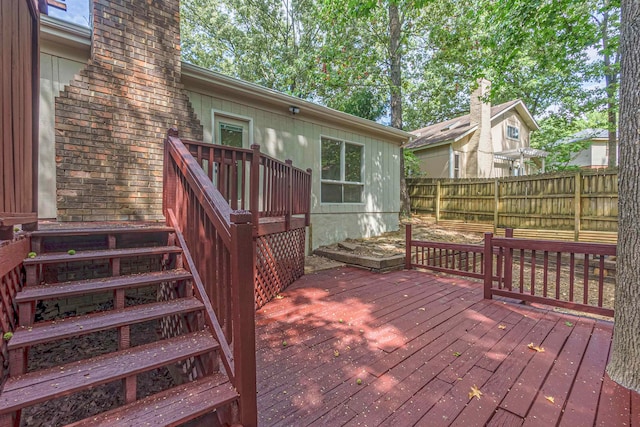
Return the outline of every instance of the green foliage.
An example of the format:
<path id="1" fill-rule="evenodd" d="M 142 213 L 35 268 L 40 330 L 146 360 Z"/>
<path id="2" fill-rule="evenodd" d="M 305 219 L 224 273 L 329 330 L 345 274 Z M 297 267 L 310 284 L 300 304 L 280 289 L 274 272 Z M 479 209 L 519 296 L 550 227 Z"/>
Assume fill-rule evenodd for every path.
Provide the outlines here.
<path id="1" fill-rule="evenodd" d="M 27 256 L 32 259 L 36 257 L 37 256 L 36 252 L 29 252 Z"/>
<path id="2" fill-rule="evenodd" d="M 404 172 L 406 177 L 416 177 L 421 175 L 420 164 L 419 160 L 413 151 L 407 150 L 403 150 L 404 158 Z"/>
<path id="3" fill-rule="evenodd" d="M 3 339 L 6 341 L 8 341 L 13 337 L 13 333 L 11 332 L 7 332 L 3 335 Z"/>
<path id="4" fill-rule="evenodd" d="M 539 121 L 540 131 L 536 132 L 531 135 L 531 147 L 538 148 L 546 151 L 550 153 L 546 160 L 546 171 L 556 171 L 577 169 L 577 167 L 568 165 L 569 161 L 580 151 L 589 147 L 590 143 L 588 140 L 574 142 L 569 145 L 566 141 L 573 135 L 581 131 L 588 129 L 602 129 L 606 128 L 606 113 L 595 111 L 578 118 L 568 118 L 560 114 L 550 116 Z"/>

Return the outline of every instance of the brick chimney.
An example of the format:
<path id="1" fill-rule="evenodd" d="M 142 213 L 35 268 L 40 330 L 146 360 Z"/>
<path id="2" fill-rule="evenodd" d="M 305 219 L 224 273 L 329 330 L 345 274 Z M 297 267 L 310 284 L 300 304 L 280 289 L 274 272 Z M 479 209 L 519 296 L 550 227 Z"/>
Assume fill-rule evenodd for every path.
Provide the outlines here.
<path id="1" fill-rule="evenodd" d="M 489 93 L 491 84 L 488 80 L 481 78 L 478 82 L 478 87 L 472 92 L 470 102 L 470 120 L 471 126 L 478 125 L 478 129 L 472 134 L 470 141 L 467 145 L 469 153 L 467 164 L 466 173 L 466 177 L 477 177 L 482 178 L 490 176 L 493 165 L 493 150 L 491 138 L 491 105 L 487 98 Z M 472 155 L 475 151 L 478 155 Z"/>
<path id="2" fill-rule="evenodd" d="M 162 220 L 162 187 L 163 139 L 169 127 L 176 125 L 187 139 L 203 140 L 203 129 L 194 114 L 181 82 L 179 0 L 93 0 L 93 32 L 91 58 L 85 67 L 56 99 L 56 148 L 58 221 Z"/>

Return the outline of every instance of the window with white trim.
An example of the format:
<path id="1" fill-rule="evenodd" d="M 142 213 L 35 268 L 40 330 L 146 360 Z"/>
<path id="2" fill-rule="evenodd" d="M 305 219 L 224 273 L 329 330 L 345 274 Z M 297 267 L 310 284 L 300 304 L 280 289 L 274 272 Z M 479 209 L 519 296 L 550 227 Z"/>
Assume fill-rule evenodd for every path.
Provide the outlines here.
<path id="1" fill-rule="evenodd" d="M 322 137 L 321 142 L 321 201 L 324 203 L 362 203 L 364 186 L 363 181 L 363 146 L 334 139 Z"/>
<path id="2" fill-rule="evenodd" d="M 454 161 L 453 178 L 460 178 L 460 154 L 458 153 L 454 153 Z"/>
<path id="3" fill-rule="evenodd" d="M 519 127 L 511 125 L 507 125 L 507 138 L 518 140 L 519 140 Z"/>

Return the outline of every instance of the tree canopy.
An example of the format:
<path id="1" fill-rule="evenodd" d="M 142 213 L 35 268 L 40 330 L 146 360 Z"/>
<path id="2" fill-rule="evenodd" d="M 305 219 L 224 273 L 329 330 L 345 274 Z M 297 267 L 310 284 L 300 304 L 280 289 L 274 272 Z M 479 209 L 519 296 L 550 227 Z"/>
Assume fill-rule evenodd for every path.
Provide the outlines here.
<path id="1" fill-rule="evenodd" d="M 497 2 L 486 0 L 365 0 L 182 0 L 182 46 L 184 59 L 192 63 L 353 114 L 409 130 L 418 128 L 466 113 L 469 103 L 469 95 L 480 76 L 492 81 L 490 99 L 494 104 L 521 98 L 543 129 L 532 137 L 532 145 L 549 149 L 551 140 L 581 129 L 589 112 L 608 111 L 608 123 L 603 123 L 615 138 L 619 65 L 619 0 L 508 0 Z"/>

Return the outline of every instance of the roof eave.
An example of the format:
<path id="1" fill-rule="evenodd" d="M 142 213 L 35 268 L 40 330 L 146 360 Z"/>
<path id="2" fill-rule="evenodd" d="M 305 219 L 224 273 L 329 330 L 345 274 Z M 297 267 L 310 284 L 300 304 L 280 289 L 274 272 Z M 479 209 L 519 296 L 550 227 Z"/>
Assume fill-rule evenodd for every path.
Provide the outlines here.
<path id="1" fill-rule="evenodd" d="M 183 61 L 182 66 L 182 77 L 194 79 L 207 84 L 228 89 L 266 103 L 281 105 L 285 110 L 290 106 L 296 106 L 305 114 L 324 120 L 369 132 L 373 131 L 399 145 L 408 141 L 414 136 L 410 133 L 342 112 L 323 106 L 248 82 L 227 76 Z"/>
<path id="2" fill-rule="evenodd" d="M 297 106 L 307 115 L 329 122 L 374 134 L 400 146 L 414 137 L 410 133 L 313 103 L 254 84 L 220 74 L 182 61 L 182 78 L 190 78 L 206 84 L 227 88 L 262 102 L 280 105 L 286 110 L 290 106 Z M 69 46 L 87 48 L 91 46 L 92 29 L 70 23 L 45 15 L 41 15 L 41 33 L 43 39 Z"/>
<path id="3" fill-rule="evenodd" d="M 536 130 L 540 130 L 539 126 L 535 120 L 522 100 L 517 100 L 519 101 L 504 110 L 503 110 L 491 117 L 492 121 L 496 119 L 505 114 L 515 108 L 519 114 L 523 119 L 531 131 Z"/>

